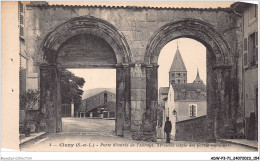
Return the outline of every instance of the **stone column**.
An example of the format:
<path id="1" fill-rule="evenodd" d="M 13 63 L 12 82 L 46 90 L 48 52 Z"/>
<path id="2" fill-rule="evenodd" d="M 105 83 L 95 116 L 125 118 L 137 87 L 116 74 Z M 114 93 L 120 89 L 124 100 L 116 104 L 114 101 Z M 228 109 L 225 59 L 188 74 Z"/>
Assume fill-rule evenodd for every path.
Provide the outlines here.
<path id="1" fill-rule="evenodd" d="M 146 105 L 144 122 L 143 127 L 142 126 L 145 136 L 146 140 L 152 141 L 156 141 L 156 129 L 157 117 L 158 97 L 158 65 L 148 65 L 146 68 Z"/>
<path id="2" fill-rule="evenodd" d="M 74 117 L 74 102 L 72 100 L 71 105 L 71 117 Z"/>
<path id="3" fill-rule="evenodd" d="M 139 140 L 143 139 L 143 126 L 145 123 L 144 121 L 146 117 L 146 112 L 145 114 L 146 108 L 146 69 L 145 65 L 139 64 L 131 64 L 130 68 L 130 72 L 131 94 L 131 126 L 132 138 L 135 139 Z"/>
<path id="4" fill-rule="evenodd" d="M 208 125 L 205 130 L 208 130 L 208 137 L 204 140 L 209 140 L 213 141 L 219 138 L 228 138 L 228 132 L 232 127 L 232 113 L 235 113 L 235 111 L 232 111 L 232 95 L 233 85 L 231 75 L 231 66 L 226 66 L 221 64 L 217 64 L 213 53 L 207 50 L 207 115 Z"/>
<path id="5" fill-rule="evenodd" d="M 215 96 L 213 99 L 214 103 L 215 127 L 216 133 L 215 131 L 216 136 L 215 137 L 216 139 L 221 138 L 229 138 L 230 136 L 229 131 L 230 133 L 233 129 L 232 118 L 232 113 L 236 111 L 232 111 L 232 99 L 231 101 L 232 93 L 232 81 L 230 75 L 230 68 L 226 66 L 218 66 L 214 68 L 213 68 L 216 78 L 215 83 L 216 81 L 216 86 L 215 92 L 216 90 Z"/>
<path id="6" fill-rule="evenodd" d="M 40 99 L 41 111 L 46 114 L 46 121 L 47 125 L 46 132 L 56 133 L 62 130 L 61 113 L 61 104 L 60 83 L 60 74 L 58 70 L 56 65 L 52 64 L 42 64 L 44 65 L 40 65 Z"/>
<path id="7" fill-rule="evenodd" d="M 130 113 L 130 74 L 129 65 L 127 64 L 117 64 L 116 73 L 116 128 L 116 134 L 119 136 L 129 137 L 130 133 L 131 121 L 130 123 L 131 118 Z"/>

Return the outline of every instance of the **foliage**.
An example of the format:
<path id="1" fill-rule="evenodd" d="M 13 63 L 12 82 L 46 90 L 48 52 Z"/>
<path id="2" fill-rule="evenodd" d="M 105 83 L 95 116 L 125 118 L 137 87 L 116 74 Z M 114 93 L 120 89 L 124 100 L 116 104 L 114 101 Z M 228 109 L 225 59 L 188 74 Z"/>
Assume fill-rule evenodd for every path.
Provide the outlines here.
<path id="1" fill-rule="evenodd" d="M 26 109 L 27 110 L 38 110 L 39 106 L 39 98 L 40 94 L 38 90 L 34 90 L 30 89 L 20 95 L 20 109 L 22 110 Z"/>
<path id="2" fill-rule="evenodd" d="M 80 106 L 82 98 L 83 90 L 79 89 L 82 88 L 85 82 L 84 78 L 78 77 L 76 76 L 71 72 L 65 69 L 61 69 L 61 93 L 62 103 L 66 103 L 70 104 L 73 99 L 75 110 L 76 111 Z"/>

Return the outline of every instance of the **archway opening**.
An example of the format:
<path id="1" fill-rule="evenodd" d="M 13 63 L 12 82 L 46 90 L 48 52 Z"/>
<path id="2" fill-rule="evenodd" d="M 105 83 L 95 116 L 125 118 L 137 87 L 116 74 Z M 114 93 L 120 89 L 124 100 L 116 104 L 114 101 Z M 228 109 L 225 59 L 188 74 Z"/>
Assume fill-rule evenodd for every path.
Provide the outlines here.
<path id="1" fill-rule="evenodd" d="M 70 132 L 91 133 L 98 133 L 114 135 L 115 133 L 116 104 L 116 69 L 99 69 L 93 68 L 89 69 L 83 68 L 69 68 L 68 71 L 74 74 L 75 78 L 79 78 L 63 84 L 64 79 L 66 79 L 66 75 L 61 77 L 61 87 L 62 103 L 61 107 L 62 117 L 62 131 L 66 133 Z M 75 92 L 75 88 L 68 90 L 67 85 L 68 83 L 75 87 L 76 81 L 82 78 L 85 82 L 84 85 L 79 88 Z M 74 96 L 72 100 L 67 96 L 74 92 Z M 74 108 L 72 113 L 72 108 Z"/>
<path id="2" fill-rule="evenodd" d="M 176 126 L 176 132 L 179 128 L 181 140 L 212 141 L 219 137 L 230 137 L 223 131 L 235 129 L 232 125 L 232 121 L 234 117 L 231 112 L 237 112 L 232 108 L 232 81 L 231 77 L 232 73 L 232 57 L 230 57 L 230 50 L 227 43 L 220 33 L 215 30 L 212 25 L 211 25 L 206 22 L 196 19 L 186 19 L 174 22 L 165 25 L 158 30 L 149 42 L 146 50 L 145 61 L 154 66 L 158 65 L 158 58 L 163 47 L 171 41 L 180 38 L 190 38 L 198 41 L 206 47 L 207 83 L 207 115 L 201 119 L 192 119 L 193 122 L 177 124 L 181 126 Z M 171 80 L 180 83 L 184 83 L 184 80 L 173 79 Z M 197 122 L 201 122 L 199 126 L 193 126 Z M 181 75 L 186 74 L 185 72 L 179 73 Z M 186 93 L 184 90 L 180 93 Z M 194 109 L 193 105 L 190 109 Z M 177 73 L 172 73 L 172 76 Z M 185 133 L 188 135 L 181 135 Z M 173 113 L 170 110 L 169 113 Z M 220 126 L 224 124 L 226 126 Z M 195 127 L 197 128 L 190 128 Z"/>
<path id="3" fill-rule="evenodd" d="M 64 101 L 61 97 L 61 88 L 62 88 L 60 79 L 61 77 L 61 72 L 71 68 L 76 69 L 113 69 L 114 77 L 114 83 L 116 87 L 113 93 L 109 91 L 101 91 L 102 95 L 99 96 L 102 103 L 96 103 L 87 109 L 83 99 L 76 112 L 71 104 L 71 117 L 82 117 L 86 116 L 98 118 L 106 118 L 116 120 L 114 130 L 118 136 L 123 136 L 124 126 L 124 118 L 125 102 L 129 100 L 125 91 L 130 88 L 126 85 L 120 88 L 119 85 L 126 84 L 129 78 L 127 73 L 129 66 L 127 66 L 129 59 L 129 48 L 123 36 L 118 33 L 117 29 L 110 24 L 102 20 L 91 17 L 79 17 L 66 22 L 59 26 L 53 31 L 48 34 L 42 44 L 43 57 L 47 64 L 42 64 L 40 73 L 41 95 L 41 102 L 42 110 L 46 115 L 47 132 L 57 132 L 62 131 L 62 115 L 67 115 L 62 109 L 61 105 Z M 72 98 L 64 102 L 74 104 Z M 100 28 L 96 28 L 97 24 Z"/>
<path id="4" fill-rule="evenodd" d="M 63 132 L 90 132 L 109 133 L 111 134 L 115 132 L 116 104 L 116 71 L 115 69 L 117 62 L 114 52 L 109 43 L 99 37 L 89 34 L 81 34 L 79 35 L 75 35 L 64 42 L 58 51 L 57 64 L 62 68 L 61 77 L 61 92 L 62 102 L 61 108 L 62 116 Z M 64 70 L 75 76 L 71 78 L 68 83 L 65 83 L 70 75 L 64 75 Z M 75 88 L 67 90 L 72 87 L 78 86 L 75 93 Z M 73 95 L 69 99 L 67 95 Z M 81 84 L 83 80 L 85 83 Z"/>
<path id="5" fill-rule="evenodd" d="M 171 139 L 175 140 L 176 128 L 176 122 L 189 122 L 189 120 L 207 116 L 207 60 L 206 47 L 202 44 L 194 39 L 186 38 L 178 38 L 167 43 L 162 49 L 159 56 L 158 61 L 159 68 L 158 69 L 158 78 L 159 108 L 158 125 L 160 128 L 164 128 L 166 119 L 167 116 L 172 123 Z M 158 133 L 158 138 L 166 139 L 162 133 Z"/>

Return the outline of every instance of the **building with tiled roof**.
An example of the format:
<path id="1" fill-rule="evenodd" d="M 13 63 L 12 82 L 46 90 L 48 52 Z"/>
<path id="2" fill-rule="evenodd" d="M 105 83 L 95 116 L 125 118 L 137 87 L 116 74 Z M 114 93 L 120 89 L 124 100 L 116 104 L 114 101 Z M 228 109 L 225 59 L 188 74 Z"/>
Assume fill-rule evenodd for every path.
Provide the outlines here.
<path id="1" fill-rule="evenodd" d="M 179 49 L 177 48 L 171 67 L 169 71 L 169 87 L 159 87 L 159 103 L 163 112 L 162 124 L 161 122 L 163 128 L 167 116 L 173 124 L 172 132 L 171 134 L 173 139 L 175 135 L 175 121 L 182 121 L 192 119 L 198 117 L 205 116 L 207 113 L 207 93 L 206 86 L 201 79 L 199 74 L 199 70 L 197 68 L 197 74 L 195 80 L 191 83 L 187 83 L 187 71 Z"/>
<path id="2" fill-rule="evenodd" d="M 105 114 L 108 117 L 115 117 L 116 101 L 116 91 L 112 88 L 94 88 L 96 89 L 91 89 L 87 91 L 84 92 L 83 97 L 81 104 L 80 110 L 76 112 L 78 117 L 99 117 L 104 118 Z"/>

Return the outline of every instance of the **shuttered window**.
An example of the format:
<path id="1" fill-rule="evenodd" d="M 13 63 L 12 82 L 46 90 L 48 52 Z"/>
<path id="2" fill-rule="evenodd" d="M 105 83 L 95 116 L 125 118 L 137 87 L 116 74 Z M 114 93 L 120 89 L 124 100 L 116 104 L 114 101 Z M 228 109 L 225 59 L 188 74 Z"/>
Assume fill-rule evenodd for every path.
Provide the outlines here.
<path id="1" fill-rule="evenodd" d="M 257 43 L 257 35 L 255 31 L 254 34 L 253 32 L 250 36 L 249 34 L 248 41 L 248 59 L 250 59 L 250 66 L 253 67 L 257 64 L 258 50 L 257 52 L 258 47 L 256 41 Z"/>
<path id="2" fill-rule="evenodd" d="M 190 117 L 196 117 L 197 115 L 197 105 L 193 104 L 189 105 L 189 113 Z"/>
<path id="3" fill-rule="evenodd" d="M 244 68 L 247 68 L 248 66 L 248 43 L 247 38 L 244 38 L 244 45 L 243 43 L 244 52 L 243 56 L 244 62 Z"/>

